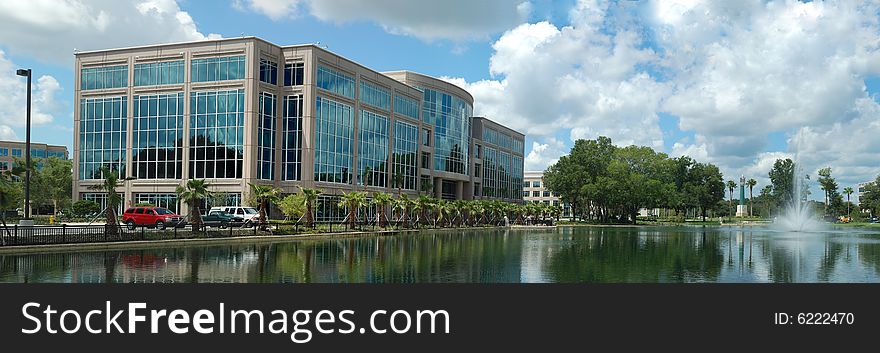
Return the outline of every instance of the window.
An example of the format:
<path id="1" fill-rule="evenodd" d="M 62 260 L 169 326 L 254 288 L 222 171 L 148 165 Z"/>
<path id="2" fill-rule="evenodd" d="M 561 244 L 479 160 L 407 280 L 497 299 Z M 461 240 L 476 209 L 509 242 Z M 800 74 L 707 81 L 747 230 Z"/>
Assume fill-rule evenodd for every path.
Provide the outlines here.
<path id="1" fill-rule="evenodd" d="M 245 56 L 240 56 L 220 57 L 197 59 L 193 59 L 191 63 L 191 82 L 207 82 L 244 79 L 245 75 Z"/>
<path id="2" fill-rule="evenodd" d="M 529 181 L 525 181 L 523 185 L 523 188 L 527 188 L 531 187 L 531 182 Z"/>
<path id="3" fill-rule="evenodd" d="M 184 82 L 185 69 L 183 59 L 176 61 L 136 64 L 134 71 L 134 86 L 143 86 L 160 85 L 179 84 Z"/>
<path id="4" fill-rule="evenodd" d="M 379 86 L 362 80 L 360 86 L 360 96 L 359 98 L 361 102 L 384 110 L 390 110 L 390 95 L 388 90 Z"/>
<path id="5" fill-rule="evenodd" d="M 475 153 L 474 158 L 480 159 L 481 157 L 481 151 L 482 149 L 480 145 L 475 145 Z"/>
<path id="6" fill-rule="evenodd" d="M 181 179 L 183 169 L 179 166 L 182 161 L 183 136 L 184 94 L 182 93 L 151 95 L 137 95 L 133 97 L 134 103 L 132 150 L 132 175 L 139 179 Z"/>
<path id="7" fill-rule="evenodd" d="M 5 161 L 0 161 L 0 171 L 5 171 L 10 169 L 9 162 Z"/>
<path id="8" fill-rule="evenodd" d="M 481 165 L 479 164 L 475 164 L 474 169 L 474 177 L 479 178 L 481 177 Z"/>
<path id="9" fill-rule="evenodd" d="M 319 66 L 317 72 L 317 87 L 330 92 L 353 99 L 355 98 L 355 82 L 354 78 L 339 71 L 322 66 Z"/>
<path id="10" fill-rule="evenodd" d="M 534 181 L 533 183 L 533 187 L 538 188 L 542 187 L 541 186 L 541 182 L 539 181 Z"/>
<path id="11" fill-rule="evenodd" d="M 47 152 L 46 150 L 38 149 L 31 149 L 31 156 L 35 158 L 46 158 L 47 156 Z"/>
<path id="12" fill-rule="evenodd" d="M 353 143 L 353 111 L 352 106 L 319 96 L 316 99 L 316 144 L 314 169 L 315 173 L 315 181 L 350 184 L 352 179 Z"/>
<path id="13" fill-rule="evenodd" d="M 430 146 L 434 146 L 433 169 L 441 171 L 469 175 L 469 168 L 468 161 L 471 133 L 472 105 L 462 99 L 440 91 L 422 87 L 423 97 L 422 117 L 424 122 L 433 125 L 433 138 Z"/>
<path id="14" fill-rule="evenodd" d="M 418 126 L 401 121 L 396 121 L 394 129 L 392 184 L 393 187 L 411 190 L 415 190 L 417 182 L 418 156 Z"/>
<path id="15" fill-rule="evenodd" d="M 244 89 L 232 90 L 204 91 L 191 92 L 190 101 L 191 112 L 190 119 L 190 143 L 189 156 L 190 178 L 204 179 L 219 178 L 237 179 L 242 177 L 244 113 Z"/>
<path id="16" fill-rule="evenodd" d="M 92 201 L 97 203 L 102 211 L 106 209 L 108 206 L 107 200 L 108 196 L 106 193 L 80 193 L 80 200 L 87 200 Z M 124 197 L 121 193 L 123 200 L 121 200 L 120 204 L 125 204 Z"/>
<path id="17" fill-rule="evenodd" d="M 178 213 L 178 203 L 176 194 L 172 193 L 140 193 L 134 195 L 135 203 L 144 203 L 165 208 L 175 213 Z"/>
<path id="18" fill-rule="evenodd" d="M 401 95 L 395 95 L 394 100 L 394 111 L 399 114 L 419 121 L 419 110 L 418 101 Z"/>
<path id="19" fill-rule="evenodd" d="M 299 95 L 284 97 L 284 107 L 282 123 L 282 166 L 281 170 L 282 176 L 282 180 L 301 180 L 302 148 L 303 130 L 302 126 L 303 122 L 303 97 Z"/>
<path id="20" fill-rule="evenodd" d="M 537 197 L 536 198 L 541 196 L 541 192 L 539 191 L 533 191 L 532 194 L 533 197 Z"/>
<path id="21" fill-rule="evenodd" d="M 7 148 L 0 148 L 0 156 L 8 156 L 9 154 L 9 149 Z"/>
<path id="22" fill-rule="evenodd" d="M 21 157 L 22 155 L 22 149 L 18 148 L 12 148 L 12 156 L 15 157 Z"/>
<path id="23" fill-rule="evenodd" d="M 298 86 L 303 85 L 304 79 L 304 66 L 303 62 L 295 62 L 293 63 L 288 63 L 284 65 L 284 86 Z"/>
<path id="24" fill-rule="evenodd" d="M 81 90 L 105 89 L 126 87 L 128 84 L 128 65 L 118 65 L 114 66 L 89 68 L 83 68 L 81 71 Z"/>
<path id="25" fill-rule="evenodd" d="M 257 178 L 267 180 L 274 180 L 275 144 L 275 126 L 277 107 L 277 99 L 275 95 L 270 93 L 262 92 L 260 95 L 260 101 L 257 142 L 257 154 L 258 159 L 257 168 Z"/>
<path id="26" fill-rule="evenodd" d="M 358 148 L 358 174 L 357 179 L 358 185 L 362 185 L 380 187 L 387 187 L 387 181 L 388 153 L 389 145 L 389 126 L 387 117 L 364 110 L 361 110 L 358 128 L 359 133 Z"/>
<path id="27" fill-rule="evenodd" d="M 543 197 L 551 197 L 551 192 L 549 191 L 543 191 Z"/>
<path id="28" fill-rule="evenodd" d="M 529 191 L 523 191 L 523 197 L 529 197 L 530 193 Z"/>
<path id="29" fill-rule="evenodd" d="M 273 85 L 277 85 L 278 69 L 276 63 L 271 61 L 267 59 L 261 58 L 260 61 L 260 68 L 259 77 L 260 81 Z"/>
<path id="30" fill-rule="evenodd" d="M 421 168 L 428 169 L 430 169 L 430 153 L 426 152 L 422 152 L 421 164 Z"/>
<path id="31" fill-rule="evenodd" d="M 120 178 L 126 177 L 126 167 L 127 100 L 126 96 L 81 99 L 80 104 L 79 142 L 80 149 L 79 162 L 79 180 L 103 179 L 102 167 L 118 172 Z"/>
<path id="32" fill-rule="evenodd" d="M 422 128 L 422 145 L 426 146 L 430 146 L 431 136 L 431 134 L 430 130 Z"/>
<path id="33" fill-rule="evenodd" d="M 66 151 L 53 151 L 49 150 L 51 151 L 47 151 L 48 157 L 56 157 L 62 159 L 67 159 L 67 155 Z"/>

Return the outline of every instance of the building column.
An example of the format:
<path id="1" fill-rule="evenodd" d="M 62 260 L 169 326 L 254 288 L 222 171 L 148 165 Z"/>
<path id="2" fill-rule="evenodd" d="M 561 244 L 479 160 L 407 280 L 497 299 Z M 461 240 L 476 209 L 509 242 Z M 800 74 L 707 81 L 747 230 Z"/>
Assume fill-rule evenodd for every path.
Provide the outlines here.
<path id="1" fill-rule="evenodd" d="M 462 181 L 457 181 L 456 184 L 456 200 L 463 200 L 464 198 L 464 194 L 463 190 L 464 182 Z"/>

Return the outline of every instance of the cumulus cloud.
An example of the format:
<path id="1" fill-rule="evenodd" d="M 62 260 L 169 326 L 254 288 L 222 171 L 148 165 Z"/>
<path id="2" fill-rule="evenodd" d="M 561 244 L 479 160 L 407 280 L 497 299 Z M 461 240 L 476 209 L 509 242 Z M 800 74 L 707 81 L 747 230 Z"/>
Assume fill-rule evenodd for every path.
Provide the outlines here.
<path id="1" fill-rule="evenodd" d="M 205 35 L 199 32 L 191 16 L 180 8 L 176 0 L 68 0 L 62 1 L 40 0 L 9 0 L 0 2 L 0 37 L 7 49 L 19 55 L 29 55 L 47 62 L 73 64 L 73 49 L 88 50 L 179 41 L 201 40 L 218 35 Z"/>
<path id="2" fill-rule="evenodd" d="M 528 171 L 543 171 L 550 165 L 556 163 L 561 155 L 567 152 L 567 149 L 563 141 L 553 138 L 547 138 L 545 143 L 533 142 L 531 150 L 526 156 L 524 160 L 524 169 Z"/>
<path id="3" fill-rule="evenodd" d="M 253 11 L 264 15 L 275 21 L 298 15 L 304 9 L 313 16 L 323 21 L 338 23 L 357 21 L 366 21 L 380 24 L 388 33 L 413 36 L 425 40 L 448 39 L 458 41 L 485 38 L 492 34 L 501 32 L 525 21 L 531 11 L 531 3 L 523 0 L 483 0 L 479 1 L 461 0 L 431 1 L 395 0 L 373 1 L 348 0 L 235 0 L 232 6 L 238 9 Z"/>
<path id="4" fill-rule="evenodd" d="M 6 57 L 5 53 L 0 49 L 0 92 L 4 92 L 0 97 L 0 139 L 17 139 L 13 127 L 23 127 L 26 123 L 26 78 L 17 76 L 16 71 L 19 67 Z M 54 77 L 45 75 L 37 78 L 32 82 L 32 125 L 44 125 L 53 122 L 53 115 L 58 113 L 60 107 L 57 98 L 62 89 L 59 83 Z"/>

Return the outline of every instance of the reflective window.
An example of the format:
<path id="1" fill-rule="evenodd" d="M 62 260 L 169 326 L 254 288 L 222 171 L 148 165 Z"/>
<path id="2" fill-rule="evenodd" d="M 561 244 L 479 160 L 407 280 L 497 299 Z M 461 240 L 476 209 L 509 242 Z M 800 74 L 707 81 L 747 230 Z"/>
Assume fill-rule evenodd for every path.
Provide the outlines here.
<path id="1" fill-rule="evenodd" d="M 482 177 L 483 191 L 483 195 L 489 197 L 509 199 L 522 199 L 521 193 L 523 187 L 530 187 L 529 183 L 522 180 L 522 157 L 514 155 L 502 150 L 487 146 L 483 146 L 483 173 Z M 534 191 L 534 197 L 540 196 L 540 191 Z"/>
<path id="2" fill-rule="evenodd" d="M 390 95 L 388 90 L 379 86 L 362 80 L 360 86 L 360 96 L 359 98 L 362 103 L 366 104 L 385 110 L 390 110 Z"/>
<path id="3" fill-rule="evenodd" d="M 295 62 L 293 63 L 288 63 L 284 65 L 284 86 L 298 86 L 303 85 L 304 79 L 304 64 L 301 62 Z"/>
<path id="4" fill-rule="evenodd" d="M 47 156 L 47 151 L 42 149 L 31 149 L 31 156 L 35 158 L 46 158 Z"/>
<path id="5" fill-rule="evenodd" d="M 107 193 L 80 193 L 80 200 L 86 200 L 96 202 L 99 206 L 101 210 L 100 212 L 106 212 L 104 211 L 108 206 L 108 197 Z M 120 193 L 120 195 L 123 199 L 120 204 L 123 205 L 125 204 L 124 199 L 124 193 Z M 121 206 L 117 211 L 120 212 L 123 210 Z"/>
<path id="6" fill-rule="evenodd" d="M 244 90 L 234 90 L 206 91 L 191 92 L 190 103 L 191 110 L 190 121 L 190 147 L 189 151 L 190 165 L 190 173 L 189 178 L 242 178 L 244 107 Z"/>
<path id="7" fill-rule="evenodd" d="M 241 56 L 219 57 L 196 59 L 191 60 L 191 82 L 205 82 L 229 80 L 235 80 L 244 79 L 245 75 L 245 56 Z"/>
<path id="8" fill-rule="evenodd" d="M 17 157 L 21 157 L 22 155 L 22 149 L 18 148 L 13 148 L 12 151 L 12 156 Z"/>
<path id="9" fill-rule="evenodd" d="M 48 151 L 47 152 L 48 157 L 56 157 L 62 159 L 67 159 L 67 153 L 62 151 L 50 151 L 52 150 Z"/>
<path id="10" fill-rule="evenodd" d="M 180 164 L 182 160 L 183 137 L 184 93 L 154 95 L 139 95 L 134 97 L 132 152 L 132 175 L 139 179 L 179 179 L 183 176 Z"/>
<path id="11" fill-rule="evenodd" d="M 317 87 L 339 95 L 354 99 L 355 97 L 355 82 L 354 78 L 337 70 L 325 67 L 326 66 L 319 66 L 317 72 Z"/>
<path id="12" fill-rule="evenodd" d="M 399 114 L 409 117 L 416 120 L 419 120 L 419 112 L 418 101 L 407 97 L 402 95 L 394 95 L 394 111 Z"/>
<path id="13" fill-rule="evenodd" d="M 184 82 L 185 69 L 183 60 L 151 63 L 136 64 L 134 71 L 134 86 L 166 85 L 173 84 L 179 84 Z"/>
<path id="14" fill-rule="evenodd" d="M 277 85 L 278 68 L 276 63 L 267 59 L 261 58 L 260 61 L 260 66 L 259 77 L 260 81 L 274 85 Z"/>
<path id="15" fill-rule="evenodd" d="M 134 195 L 135 203 L 138 204 L 148 204 L 159 207 L 165 208 L 175 213 L 179 213 L 176 193 L 140 193 Z"/>
<path id="16" fill-rule="evenodd" d="M 544 191 L 543 193 L 543 197 L 551 197 L 551 195 L 550 191 Z"/>
<path id="17" fill-rule="evenodd" d="M 0 156 L 8 156 L 9 154 L 9 149 L 7 148 L 0 148 Z"/>
<path id="18" fill-rule="evenodd" d="M 277 107 L 277 99 L 275 95 L 264 92 L 260 94 L 259 111 L 259 117 L 257 131 L 257 178 L 267 180 L 274 180 L 275 145 L 275 126 Z"/>
<path id="19" fill-rule="evenodd" d="M 392 182 L 392 187 L 410 190 L 416 190 L 418 171 L 418 126 L 401 121 L 395 121 L 394 132 Z"/>
<path id="20" fill-rule="evenodd" d="M 315 174 L 315 181 L 342 183 L 348 184 L 352 182 L 353 140 L 353 110 L 351 106 L 319 96 L 316 99 L 316 141 L 314 170 Z"/>
<path id="21" fill-rule="evenodd" d="M 498 131 L 490 127 L 483 127 L 483 141 L 493 144 L 499 147 L 507 149 L 517 153 L 523 154 L 524 142 L 519 139 Z"/>
<path id="22" fill-rule="evenodd" d="M 81 90 L 105 89 L 126 87 L 128 84 L 128 65 L 118 65 L 116 66 L 99 67 L 89 68 L 83 68 L 81 71 Z"/>
<path id="23" fill-rule="evenodd" d="M 282 180 L 301 180 L 303 120 L 303 97 L 299 95 L 284 97 L 284 105 L 282 135 Z"/>
<path id="24" fill-rule="evenodd" d="M 389 145 L 389 129 L 388 118 L 365 110 L 361 110 L 358 128 L 358 172 L 357 181 L 358 185 L 363 185 L 381 187 L 387 187 L 387 182 L 388 153 Z"/>
<path id="25" fill-rule="evenodd" d="M 123 96 L 108 97 L 84 99 L 80 100 L 80 119 L 79 144 L 80 148 L 79 165 L 79 176 L 80 180 L 91 179 L 103 179 L 102 167 L 117 171 L 120 177 L 125 177 L 126 145 L 127 97 Z"/>
<path id="26" fill-rule="evenodd" d="M 340 222 L 345 218 L 347 214 L 344 208 L 338 206 L 340 199 L 338 196 L 332 196 L 320 195 L 316 201 L 315 206 L 315 220 L 318 222 Z"/>
<path id="27" fill-rule="evenodd" d="M 424 90 L 423 111 L 422 117 L 425 122 L 434 126 L 434 170 L 464 174 L 468 174 L 468 163 L 472 108 L 470 104 L 459 98 L 440 91 L 426 88 L 420 88 Z"/>
<path id="28" fill-rule="evenodd" d="M 430 162 L 431 158 L 430 157 L 430 153 L 426 152 L 422 152 L 421 164 L 421 168 L 428 169 L 430 169 Z"/>
<path id="29" fill-rule="evenodd" d="M 533 197 L 540 197 L 540 191 L 533 191 Z"/>
<path id="30" fill-rule="evenodd" d="M 529 197 L 530 193 L 529 191 L 523 191 L 523 197 Z"/>
<path id="31" fill-rule="evenodd" d="M 422 141 L 422 145 L 426 146 L 430 146 L 431 136 L 431 131 L 428 129 L 422 129 L 422 135 L 421 139 Z"/>
<path id="32" fill-rule="evenodd" d="M 541 186 L 541 182 L 539 181 L 534 181 L 533 183 L 533 187 L 538 188 L 542 187 Z"/>

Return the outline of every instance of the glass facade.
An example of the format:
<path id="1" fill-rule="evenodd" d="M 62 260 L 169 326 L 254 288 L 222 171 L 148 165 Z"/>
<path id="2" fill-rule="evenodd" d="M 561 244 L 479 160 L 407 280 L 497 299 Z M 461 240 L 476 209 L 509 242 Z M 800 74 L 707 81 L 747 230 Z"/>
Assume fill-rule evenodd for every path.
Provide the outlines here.
<path id="1" fill-rule="evenodd" d="M 491 197 L 513 199 L 522 199 L 521 193 L 523 184 L 522 169 L 523 158 L 519 156 L 512 155 L 508 152 L 499 150 L 487 146 L 483 148 L 482 196 Z"/>
<path id="2" fill-rule="evenodd" d="M 278 70 L 277 63 L 264 58 L 260 58 L 260 64 L 259 77 L 260 81 L 273 85 L 277 85 Z"/>
<path id="3" fill-rule="evenodd" d="M 244 111 L 244 89 L 233 90 L 205 91 L 191 92 L 190 103 L 191 110 L 190 121 L 189 178 L 242 178 Z"/>
<path id="4" fill-rule="evenodd" d="M 315 206 L 315 220 L 318 222 L 341 222 L 347 215 L 344 209 L 338 206 L 340 198 L 336 196 L 330 196 L 320 195 L 316 201 Z"/>
<path id="5" fill-rule="evenodd" d="M 288 63 L 284 65 L 284 86 L 298 86 L 303 85 L 304 79 L 304 63 L 300 62 L 295 62 L 293 63 Z"/>
<path id="6" fill-rule="evenodd" d="M 303 97 L 300 95 L 284 96 L 284 108 L 282 124 L 282 166 L 281 170 L 282 176 L 282 180 L 301 180 L 302 158 L 303 122 Z"/>
<path id="7" fill-rule="evenodd" d="M 462 99 L 437 90 L 422 88 L 424 92 L 423 109 L 422 117 L 425 122 L 434 126 L 434 169 L 436 170 L 461 174 L 468 174 L 468 161 L 471 126 L 472 106 Z"/>
<path id="8" fill-rule="evenodd" d="M 184 93 L 154 95 L 136 95 L 133 99 L 133 105 L 132 171 L 131 175 L 139 179 L 178 179 L 182 178 L 183 128 L 184 106 Z"/>
<path id="9" fill-rule="evenodd" d="M 235 80 L 244 79 L 246 70 L 245 56 L 241 56 L 219 57 L 196 59 L 191 60 L 191 82 L 207 82 L 229 80 Z"/>
<path id="10" fill-rule="evenodd" d="M 330 92 L 353 99 L 355 98 L 355 80 L 353 77 L 334 69 L 328 68 L 324 66 L 318 66 L 317 73 L 317 87 Z"/>
<path id="11" fill-rule="evenodd" d="M 393 154 L 392 187 L 410 190 L 416 190 L 418 173 L 418 126 L 401 121 L 395 121 L 393 134 L 394 138 L 393 149 Z"/>
<path id="12" fill-rule="evenodd" d="M 361 110 L 358 128 L 358 172 L 357 181 L 358 185 L 363 185 L 379 187 L 387 187 L 387 176 L 389 141 L 389 125 L 387 117 L 365 110 Z"/>
<path id="13" fill-rule="evenodd" d="M 21 157 L 22 155 L 22 149 L 18 148 L 13 148 L 12 151 L 12 156 L 15 157 Z"/>
<path id="14" fill-rule="evenodd" d="M 185 71 L 183 59 L 176 61 L 150 63 L 135 64 L 134 75 L 134 86 L 168 85 L 171 84 L 180 84 L 184 82 Z"/>
<path id="15" fill-rule="evenodd" d="M 352 179 L 353 141 L 353 116 L 354 112 L 351 106 L 319 96 L 316 99 L 316 141 L 314 171 L 315 175 L 315 181 L 350 184 Z"/>
<path id="16" fill-rule="evenodd" d="M 79 180 L 103 179 L 102 167 L 117 171 L 120 177 L 125 177 L 126 136 L 127 97 L 122 96 L 108 97 L 83 99 L 80 101 L 79 162 Z"/>
<path id="17" fill-rule="evenodd" d="M 360 83 L 360 94 L 359 98 L 362 103 L 384 110 L 390 110 L 390 95 L 388 90 L 379 86 L 362 80 Z"/>
<path id="18" fill-rule="evenodd" d="M 126 87 L 128 84 L 128 65 L 117 65 L 115 66 L 84 68 L 81 71 L 81 90 L 105 89 Z"/>
<path id="19" fill-rule="evenodd" d="M 108 202 L 108 197 L 107 193 L 80 193 L 80 200 L 86 200 L 96 202 L 99 206 L 101 210 L 100 212 L 104 213 L 108 205 L 107 200 Z M 120 206 L 118 212 L 122 213 L 122 209 L 125 204 L 124 199 Z M 119 195 L 124 198 L 123 194 Z"/>
<path id="20" fill-rule="evenodd" d="M 524 149 L 524 145 L 523 141 L 489 127 L 484 127 L 483 132 L 483 141 L 490 143 L 503 148 L 521 153 Z"/>
<path id="21" fill-rule="evenodd" d="M 135 203 L 146 204 L 150 204 L 154 206 L 165 208 L 176 213 L 179 211 L 176 193 L 139 193 L 134 195 Z"/>
<path id="22" fill-rule="evenodd" d="M 419 116 L 418 101 L 401 95 L 394 95 L 394 111 L 397 113 L 415 120 L 420 120 Z"/>
<path id="23" fill-rule="evenodd" d="M 9 149 L 7 148 L 0 148 L 0 156 L 8 156 L 9 154 Z"/>
<path id="24" fill-rule="evenodd" d="M 47 156 L 50 157 L 55 157 L 63 159 L 65 159 L 67 158 L 67 154 L 65 152 L 55 151 L 47 151 Z"/>
<path id="25" fill-rule="evenodd" d="M 275 151 L 275 125 L 277 109 L 277 97 L 273 94 L 264 92 L 260 94 L 258 127 L 257 130 L 257 178 L 267 180 L 274 180 Z"/>

